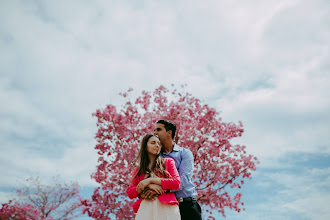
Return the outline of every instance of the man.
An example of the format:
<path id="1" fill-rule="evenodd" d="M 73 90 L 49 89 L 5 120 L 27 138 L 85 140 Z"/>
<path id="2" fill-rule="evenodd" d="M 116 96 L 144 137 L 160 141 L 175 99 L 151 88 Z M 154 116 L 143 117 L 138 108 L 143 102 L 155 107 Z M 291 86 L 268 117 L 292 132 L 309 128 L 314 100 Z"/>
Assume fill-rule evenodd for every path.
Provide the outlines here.
<path id="1" fill-rule="evenodd" d="M 172 158 L 175 162 L 176 167 L 180 176 L 181 182 L 179 190 L 173 190 L 179 203 L 180 212 L 182 220 L 201 220 L 201 208 L 196 199 L 197 195 L 194 184 L 192 182 L 193 171 L 194 165 L 194 160 L 192 152 L 190 150 L 180 147 L 173 142 L 176 132 L 176 125 L 172 121 L 166 120 L 160 120 L 156 122 L 154 133 L 159 137 L 162 147 L 161 156 L 164 158 Z M 150 192 L 148 196 L 152 195 Z"/>

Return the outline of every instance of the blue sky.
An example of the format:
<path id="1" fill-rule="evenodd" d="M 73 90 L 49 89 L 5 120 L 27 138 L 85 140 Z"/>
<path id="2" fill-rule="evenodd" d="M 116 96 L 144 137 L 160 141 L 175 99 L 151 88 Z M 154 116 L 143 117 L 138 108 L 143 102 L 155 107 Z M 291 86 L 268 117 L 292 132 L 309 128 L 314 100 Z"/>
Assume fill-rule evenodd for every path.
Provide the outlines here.
<path id="1" fill-rule="evenodd" d="M 86 196 L 96 185 L 89 175 L 95 170 L 97 155 L 94 150 L 95 119 L 90 114 L 108 104 L 121 105 L 119 93 L 133 87 L 137 96 L 143 89 L 151 91 L 160 85 L 187 84 L 187 90 L 220 112 L 224 121 L 233 122 L 242 121 L 245 128 L 243 137 L 232 142 L 247 145 L 248 152 L 258 156 L 261 163 L 252 180 L 247 182 L 242 189 L 246 211 L 238 213 L 228 210 L 226 214 L 228 220 L 245 219 L 330 219 L 330 212 L 327 204 L 330 199 L 330 88 L 330 2 L 326 0 L 309 1 L 305 0 L 197 1 L 31 1 L 2 0 L 0 4 L 0 148 L 0 201 L 5 203 L 11 196 L 10 190 L 18 186 L 18 181 L 28 176 L 37 175 L 46 178 L 59 174 L 67 181 L 77 180 Z"/>

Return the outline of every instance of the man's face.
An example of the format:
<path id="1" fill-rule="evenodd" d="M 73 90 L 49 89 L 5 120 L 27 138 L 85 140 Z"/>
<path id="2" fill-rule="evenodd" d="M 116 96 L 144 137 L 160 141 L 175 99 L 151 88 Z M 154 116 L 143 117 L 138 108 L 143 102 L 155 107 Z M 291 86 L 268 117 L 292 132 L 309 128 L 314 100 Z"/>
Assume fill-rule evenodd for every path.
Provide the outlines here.
<path id="1" fill-rule="evenodd" d="M 156 123 L 155 127 L 154 132 L 159 138 L 161 142 L 162 142 L 168 138 L 170 137 L 170 131 L 166 131 L 165 126 L 165 125 L 160 123 Z"/>

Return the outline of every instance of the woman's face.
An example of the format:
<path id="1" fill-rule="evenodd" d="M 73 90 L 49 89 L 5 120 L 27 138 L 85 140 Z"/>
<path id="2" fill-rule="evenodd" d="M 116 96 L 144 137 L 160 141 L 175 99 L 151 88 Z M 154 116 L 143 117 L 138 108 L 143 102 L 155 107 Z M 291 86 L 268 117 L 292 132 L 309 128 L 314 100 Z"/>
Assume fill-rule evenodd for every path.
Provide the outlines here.
<path id="1" fill-rule="evenodd" d="M 148 154 L 154 155 L 158 155 L 160 152 L 161 148 L 160 141 L 157 137 L 153 136 L 151 137 L 150 137 L 147 143 L 147 150 Z"/>

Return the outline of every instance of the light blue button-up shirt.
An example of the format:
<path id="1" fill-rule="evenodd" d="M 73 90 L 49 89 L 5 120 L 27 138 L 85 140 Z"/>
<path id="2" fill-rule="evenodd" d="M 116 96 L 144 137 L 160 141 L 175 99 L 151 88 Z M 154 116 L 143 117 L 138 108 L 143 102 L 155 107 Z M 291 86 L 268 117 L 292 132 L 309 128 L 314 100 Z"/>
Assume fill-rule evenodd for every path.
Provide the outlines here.
<path id="1" fill-rule="evenodd" d="M 191 151 L 185 148 L 180 147 L 176 144 L 175 144 L 172 151 L 166 154 L 163 152 L 161 152 L 161 157 L 166 158 L 172 158 L 175 162 L 176 167 L 180 176 L 181 183 L 180 184 L 180 188 L 177 190 L 171 190 L 175 192 L 176 198 L 196 197 L 197 193 L 195 189 L 195 185 L 192 183 L 192 179 L 194 166 L 194 160 L 193 155 Z"/>

